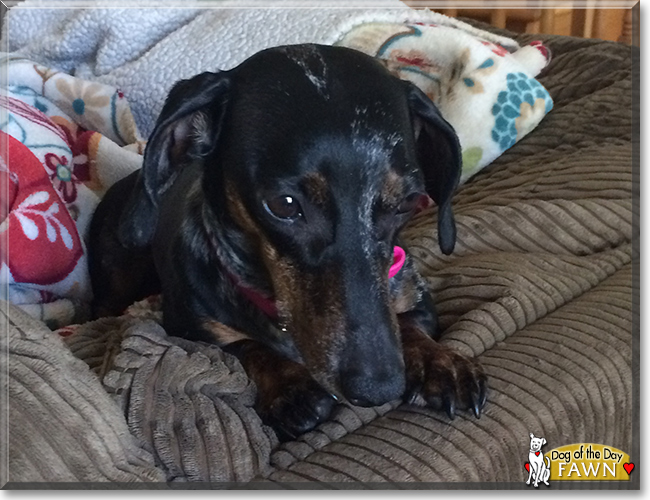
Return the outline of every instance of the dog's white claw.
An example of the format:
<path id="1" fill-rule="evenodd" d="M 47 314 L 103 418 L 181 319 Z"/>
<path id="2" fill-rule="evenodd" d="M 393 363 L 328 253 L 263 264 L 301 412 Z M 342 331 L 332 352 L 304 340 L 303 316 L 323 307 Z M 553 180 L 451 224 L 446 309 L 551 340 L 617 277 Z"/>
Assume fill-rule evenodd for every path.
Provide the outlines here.
<path id="1" fill-rule="evenodd" d="M 455 419 L 455 415 L 456 405 L 454 400 L 452 396 L 445 396 L 444 399 L 446 412 L 450 419 Z"/>
<path id="2" fill-rule="evenodd" d="M 481 410 L 483 406 L 481 403 L 481 398 L 480 394 L 476 392 L 472 392 L 470 395 L 471 403 L 470 407 L 472 410 L 474 414 L 477 419 L 480 419 L 481 411 Z"/>

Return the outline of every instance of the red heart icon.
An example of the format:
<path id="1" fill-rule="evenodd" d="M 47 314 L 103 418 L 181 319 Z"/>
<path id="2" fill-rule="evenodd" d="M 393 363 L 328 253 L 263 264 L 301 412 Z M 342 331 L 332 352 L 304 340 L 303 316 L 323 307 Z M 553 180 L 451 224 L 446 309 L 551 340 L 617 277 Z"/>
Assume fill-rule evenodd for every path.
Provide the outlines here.
<path id="1" fill-rule="evenodd" d="M 530 465 L 527 461 L 524 465 L 527 472 L 531 471 L 530 470 Z"/>
<path id="2" fill-rule="evenodd" d="M 540 452 L 539 451 L 534 454 L 537 456 L 539 456 Z"/>
<path id="3" fill-rule="evenodd" d="M 626 463 L 622 465 L 628 474 L 629 475 L 635 467 L 635 464 L 633 463 Z"/>

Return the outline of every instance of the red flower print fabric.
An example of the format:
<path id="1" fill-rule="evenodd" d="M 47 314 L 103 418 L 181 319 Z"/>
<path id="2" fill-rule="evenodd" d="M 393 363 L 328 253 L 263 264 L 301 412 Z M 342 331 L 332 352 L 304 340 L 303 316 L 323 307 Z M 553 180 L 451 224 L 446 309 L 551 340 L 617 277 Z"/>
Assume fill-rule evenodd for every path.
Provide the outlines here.
<path id="1" fill-rule="evenodd" d="M 0 189 L 0 239 L 0 289 L 9 295 L 0 297 L 10 301 L 32 316 L 43 321 L 52 329 L 87 320 L 92 294 L 84 242 L 93 213 L 103 194 L 110 185 L 140 167 L 145 143 L 139 137 L 128 102 L 122 92 L 113 87 L 80 79 L 53 69 L 44 67 L 21 57 L 7 57 L 0 60 L 0 68 L 8 78 L 0 84 L 0 158 L 0 184 L 4 189 Z"/>
<path id="2" fill-rule="evenodd" d="M 73 271 L 83 253 L 82 245 L 74 223 L 48 176 L 44 175 L 43 165 L 25 145 L 7 134 L 0 132 L 0 143 L 6 146 L 0 148 L 0 158 L 3 165 L 13 164 L 20 165 L 20 169 L 12 169 L 10 174 L 9 169 L 3 169 L 0 174 L 3 178 L 2 183 L 10 186 L 9 192 L 11 197 L 4 205 L 9 207 L 9 212 L 2 222 L 0 229 L 6 233 L 11 243 L 8 254 L 3 254 L 3 264 L 7 266 L 15 282 L 48 285 L 61 281 Z"/>

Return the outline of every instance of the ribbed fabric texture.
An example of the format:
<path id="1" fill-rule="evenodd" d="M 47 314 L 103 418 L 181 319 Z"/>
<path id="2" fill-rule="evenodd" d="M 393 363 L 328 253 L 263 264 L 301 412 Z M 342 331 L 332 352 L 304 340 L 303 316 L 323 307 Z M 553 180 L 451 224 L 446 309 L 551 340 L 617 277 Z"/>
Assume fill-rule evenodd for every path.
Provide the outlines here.
<path id="1" fill-rule="evenodd" d="M 103 389 L 99 381 L 84 362 L 74 357 L 61 340 L 42 324 L 10 305 L 3 302 L 1 321 L 8 326 L 9 340 L 8 372 L 9 403 L 7 409 L 9 422 L 8 451 L 9 465 L 8 480 L 14 482 L 32 481 L 97 482 L 109 481 L 126 483 L 164 481 L 163 473 L 155 467 L 152 455 L 140 447 L 130 432 L 119 409 Z M 10 313 L 7 317 L 3 312 L 9 308 Z"/>
<path id="2" fill-rule="evenodd" d="M 111 395 L 126 418 L 129 430 L 142 446 L 152 454 L 166 481 L 229 482 L 242 482 L 270 472 L 269 459 L 272 449 L 278 443 L 272 430 L 262 424 L 254 409 L 255 389 L 237 359 L 215 346 L 168 336 L 160 325 L 159 300 L 136 302 L 123 317 L 101 319 L 82 326 L 64 340 L 74 355 L 84 360 L 102 381 L 104 389 Z"/>
<path id="3" fill-rule="evenodd" d="M 136 325 L 126 330 L 121 352 L 115 359 L 112 369 L 104 378 L 104 386 L 125 412 L 130 431 L 155 455 L 157 464 L 166 472 L 167 481 L 238 482 L 245 481 L 257 474 L 268 473 L 269 454 L 277 442 L 272 430 L 263 426 L 252 406 L 255 400 L 255 389 L 238 361 L 216 347 L 167 336 L 159 324 L 149 321 Z"/>

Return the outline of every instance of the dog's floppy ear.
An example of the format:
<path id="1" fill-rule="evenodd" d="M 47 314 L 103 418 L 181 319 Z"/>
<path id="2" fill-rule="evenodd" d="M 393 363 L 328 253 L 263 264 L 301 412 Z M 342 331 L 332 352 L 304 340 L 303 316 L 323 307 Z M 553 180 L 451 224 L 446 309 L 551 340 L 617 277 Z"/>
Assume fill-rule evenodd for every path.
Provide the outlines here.
<path id="1" fill-rule="evenodd" d="M 461 147 L 457 136 L 452 126 L 443 118 L 434 104 L 419 88 L 410 82 L 406 82 L 408 90 L 408 97 L 416 138 L 416 144 L 419 163 L 424 175 L 427 193 L 434 200 L 438 207 L 438 230 L 439 246 L 444 254 L 449 255 L 454 249 L 456 238 L 456 228 L 451 204 L 453 195 L 460 178 L 462 166 Z"/>
<path id="2" fill-rule="evenodd" d="M 216 144 L 231 82 L 228 72 L 213 73 L 205 72 L 187 80 L 183 80 L 175 84 L 168 96 L 146 147 L 142 167 L 133 191 L 121 218 L 118 237 L 124 247 L 139 247 L 147 245 L 153 237 L 157 223 L 159 198 L 173 183 L 183 166 L 189 159 L 205 156 L 213 150 Z"/>

